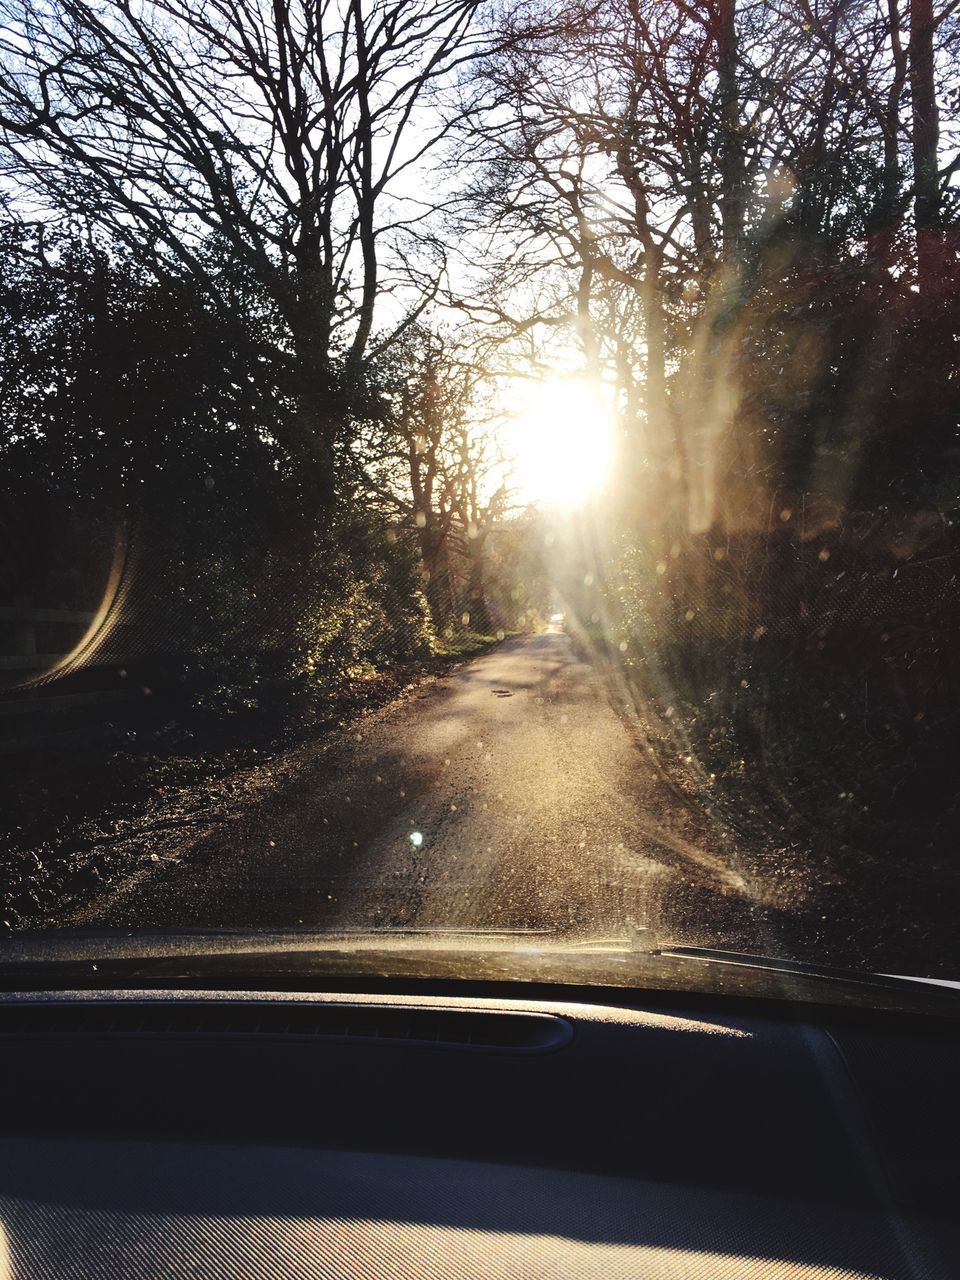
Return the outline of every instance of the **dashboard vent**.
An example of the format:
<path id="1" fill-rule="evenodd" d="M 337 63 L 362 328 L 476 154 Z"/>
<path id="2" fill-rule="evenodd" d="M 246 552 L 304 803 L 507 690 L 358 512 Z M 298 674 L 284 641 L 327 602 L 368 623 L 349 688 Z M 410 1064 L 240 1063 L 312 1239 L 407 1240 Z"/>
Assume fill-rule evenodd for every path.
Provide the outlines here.
<path id="1" fill-rule="evenodd" d="M 551 1014 L 362 1004 L 309 1004 L 197 1001 L 171 1002 L 79 1002 L 73 1003 L 39 1003 L 0 1007 L 0 1035 L 82 1035 L 294 1037 L 332 1041 L 365 1041 L 478 1050 L 540 1053 L 560 1048 L 570 1040 L 573 1031 L 568 1022 Z"/>

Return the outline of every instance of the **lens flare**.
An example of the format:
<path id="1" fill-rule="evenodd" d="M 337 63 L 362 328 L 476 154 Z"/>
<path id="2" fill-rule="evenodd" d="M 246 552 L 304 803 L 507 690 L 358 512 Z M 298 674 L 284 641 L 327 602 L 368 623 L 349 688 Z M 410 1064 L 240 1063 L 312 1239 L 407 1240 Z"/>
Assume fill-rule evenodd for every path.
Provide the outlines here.
<path id="1" fill-rule="evenodd" d="M 512 483 L 519 500 L 526 503 L 562 507 L 576 506 L 601 489 L 608 475 L 613 453 L 613 422 L 610 408 L 599 391 L 586 381 L 578 378 L 558 378 L 524 387 L 518 394 L 506 434 L 506 450 L 513 463 Z"/>

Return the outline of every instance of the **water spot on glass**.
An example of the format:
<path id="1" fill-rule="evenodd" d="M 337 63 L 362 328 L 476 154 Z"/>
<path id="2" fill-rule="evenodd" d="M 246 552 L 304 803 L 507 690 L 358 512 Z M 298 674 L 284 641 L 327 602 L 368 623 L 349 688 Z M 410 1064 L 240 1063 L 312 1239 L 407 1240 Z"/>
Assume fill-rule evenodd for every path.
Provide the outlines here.
<path id="1" fill-rule="evenodd" d="M 827 562 L 830 558 L 830 552 L 828 548 L 824 547 L 819 550 L 818 559 L 822 562 Z"/>
<path id="2" fill-rule="evenodd" d="M 688 609 L 685 614 L 685 620 L 689 622 L 693 620 L 695 616 L 695 611 L 692 609 Z"/>
<path id="3" fill-rule="evenodd" d="M 409 839 L 411 843 L 415 848 L 419 848 L 423 845 L 424 837 L 420 831 L 415 831 L 410 834 Z"/>
<path id="4" fill-rule="evenodd" d="M 665 561 L 659 561 L 656 565 L 656 572 L 658 576 L 663 576 L 666 572 L 667 566 Z"/>
<path id="5" fill-rule="evenodd" d="M 426 514 L 422 511 L 417 511 L 415 514 L 415 524 L 417 528 L 424 528 L 426 524 Z"/>
<path id="6" fill-rule="evenodd" d="M 584 586 L 589 588 L 593 585 L 594 581 L 594 575 L 589 572 L 585 574 L 583 581 Z"/>

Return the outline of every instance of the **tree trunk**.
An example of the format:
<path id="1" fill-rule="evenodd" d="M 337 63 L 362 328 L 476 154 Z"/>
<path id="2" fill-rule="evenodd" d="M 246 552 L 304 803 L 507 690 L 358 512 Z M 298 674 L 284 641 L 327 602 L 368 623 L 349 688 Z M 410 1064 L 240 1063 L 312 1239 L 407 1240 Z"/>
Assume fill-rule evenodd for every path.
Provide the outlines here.
<path id="1" fill-rule="evenodd" d="M 330 312 L 329 285 L 320 262 L 298 263 L 296 301 L 289 316 L 293 340 L 295 406 L 294 410 L 292 450 L 303 473 L 303 486 L 306 514 L 327 512 L 333 507 L 335 493 L 335 444 L 340 424 L 330 357 Z"/>
<path id="2" fill-rule="evenodd" d="M 432 512 L 426 511 L 424 527 L 418 528 L 418 537 L 421 560 L 426 575 L 425 593 L 435 631 L 440 634 L 448 624 L 452 610 L 449 568 L 445 530 Z"/>
<path id="3" fill-rule="evenodd" d="M 307 363 L 307 367 L 298 370 L 298 387 L 291 454 L 302 476 L 304 515 L 325 517 L 331 512 L 335 502 L 335 451 L 334 442 L 337 426 L 335 409 L 331 402 L 330 389 L 322 374 Z"/>
<path id="4" fill-rule="evenodd" d="M 469 544 L 468 610 L 470 617 L 469 625 L 471 630 L 483 634 L 490 633 L 491 623 L 485 592 L 485 554 L 484 549 L 485 539 L 481 534 Z"/>
<path id="5" fill-rule="evenodd" d="M 910 15 L 910 77 L 912 108 L 912 147 L 915 193 L 915 221 L 919 287 L 922 293 L 936 286 L 940 265 L 940 206 L 938 182 L 938 159 L 939 125 L 935 86 L 934 41 L 934 17 L 932 0 L 911 0 Z"/>
<path id="6" fill-rule="evenodd" d="M 745 193 L 743 143 L 740 130 L 740 112 L 737 81 L 738 55 L 736 28 L 736 0 L 718 0 L 718 89 L 721 135 L 719 160 L 721 183 L 722 258 L 725 264 L 736 264 L 742 237 L 745 209 Z"/>
<path id="7" fill-rule="evenodd" d="M 902 96 L 908 73 L 908 52 L 904 47 L 901 35 L 901 17 L 898 0 L 887 0 L 890 45 L 893 71 L 880 121 L 883 137 L 883 162 L 881 191 L 872 215 L 868 241 L 868 255 L 871 263 L 885 269 L 890 263 L 897 224 L 901 174 L 899 146 L 900 112 Z"/>

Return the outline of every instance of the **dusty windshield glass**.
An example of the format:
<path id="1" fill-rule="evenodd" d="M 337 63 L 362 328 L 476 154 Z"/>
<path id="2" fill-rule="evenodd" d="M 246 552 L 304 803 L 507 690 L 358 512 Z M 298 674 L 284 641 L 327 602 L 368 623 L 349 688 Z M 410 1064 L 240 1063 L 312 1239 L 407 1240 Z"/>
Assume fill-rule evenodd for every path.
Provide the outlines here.
<path id="1" fill-rule="evenodd" d="M 2 0 L 0 94 L 0 887 L 4 930 L 263 929 L 422 931 L 470 951 L 488 936 L 637 947 L 640 941 L 720 948 L 867 970 L 959 978 L 956 757 L 960 745 L 958 155 L 957 11 L 934 0 L 509 3 L 259 0 Z"/>

